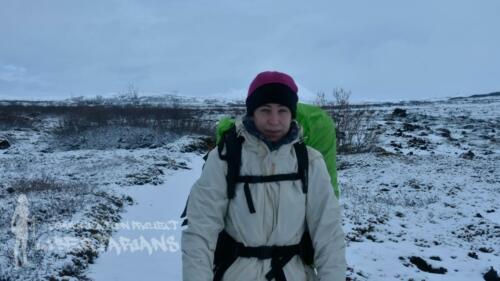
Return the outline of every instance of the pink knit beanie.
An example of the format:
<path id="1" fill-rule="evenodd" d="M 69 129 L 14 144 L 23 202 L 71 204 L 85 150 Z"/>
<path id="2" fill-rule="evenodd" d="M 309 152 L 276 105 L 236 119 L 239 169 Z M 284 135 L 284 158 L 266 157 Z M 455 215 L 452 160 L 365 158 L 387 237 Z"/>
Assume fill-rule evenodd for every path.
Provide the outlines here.
<path id="1" fill-rule="evenodd" d="M 268 103 L 277 103 L 288 107 L 292 113 L 292 117 L 295 117 L 298 98 L 297 91 L 298 93 L 298 88 L 292 77 L 285 73 L 274 71 L 266 71 L 258 74 L 250 84 L 246 101 L 247 113 L 248 116 L 252 116 L 256 108 Z"/>

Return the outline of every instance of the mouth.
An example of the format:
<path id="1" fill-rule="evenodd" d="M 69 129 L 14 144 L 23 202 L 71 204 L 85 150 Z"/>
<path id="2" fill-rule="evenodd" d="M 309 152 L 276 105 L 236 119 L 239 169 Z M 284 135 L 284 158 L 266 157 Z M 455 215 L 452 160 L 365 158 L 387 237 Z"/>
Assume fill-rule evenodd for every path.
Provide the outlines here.
<path id="1" fill-rule="evenodd" d="M 281 130 L 266 130 L 266 133 L 276 135 L 276 134 L 280 134 L 281 132 Z"/>
<path id="2" fill-rule="evenodd" d="M 267 130 L 263 132 L 266 137 L 267 138 L 272 141 L 276 141 L 282 137 L 283 135 L 281 131 L 269 131 Z"/>

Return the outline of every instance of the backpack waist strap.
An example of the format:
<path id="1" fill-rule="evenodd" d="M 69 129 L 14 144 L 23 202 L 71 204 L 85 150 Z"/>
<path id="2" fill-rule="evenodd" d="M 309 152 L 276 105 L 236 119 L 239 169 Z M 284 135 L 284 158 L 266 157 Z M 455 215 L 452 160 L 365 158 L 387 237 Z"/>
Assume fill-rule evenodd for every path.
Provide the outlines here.
<path id="1" fill-rule="evenodd" d="M 283 268 L 295 255 L 299 255 L 306 264 L 309 262 L 310 258 L 308 255 L 308 245 L 304 237 L 309 237 L 307 231 L 304 235 L 300 243 L 292 245 L 280 246 L 268 246 L 248 247 L 232 238 L 227 232 L 223 231 L 219 235 L 219 239 L 218 244 L 222 243 L 225 250 L 221 249 L 215 253 L 214 260 L 215 265 L 214 270 L 214 281 L 221 281 L 224 273 L 238 257 L 242 257 L 249 258 L 254 257 L 262 260 L 267 259 L 271 259 L 271 269 L 265 276 L 267 280 L 286 281 L 286 279 Z"/>

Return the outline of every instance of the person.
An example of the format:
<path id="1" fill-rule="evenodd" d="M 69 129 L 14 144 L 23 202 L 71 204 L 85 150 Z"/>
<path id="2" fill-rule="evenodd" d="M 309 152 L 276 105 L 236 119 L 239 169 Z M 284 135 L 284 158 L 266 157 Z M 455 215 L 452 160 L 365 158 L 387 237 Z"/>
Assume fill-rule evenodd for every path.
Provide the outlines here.
<path id="1" fill-rule="evenodd" d="M 210 281 L 215 280 L 236 281 L 257 280 L 296 281 L 315 280 L 342 281 L 346 280 L 346 268 L 344 235 L 341 225 L 341 213 L 338 201 L 334 194 L 328 172 L 322 154 L 308 146 L 305 150 L 307 171 L 305 176 L 292 178 L 286 176 L 300 174 L 301 159 L 299 162 L 301 135 L 301 128 L 295 119 L 298 97 L 298 89 L 292 77 L 285 73 L 274 71 L 265 71 L 257 75 L 250 85 L 246 102 L 246 115 L 235 121 L 234 132 L 241 144 L 239 173 L 241 181 L 235 184 L 231 194 L 229 187 L 231 165 L 228 159 L 235 156 L 229 145 L 220 144 L 208 154 L 201 176 L 192 187 L 185 211 L 187 226 L 183 229 L 181 238 L 183 281 Z M 303 244 L 309 239 L 313 252 L 308 263 Z M 223 252 L 229 253 L 230 259 L 220 258 Z"/>

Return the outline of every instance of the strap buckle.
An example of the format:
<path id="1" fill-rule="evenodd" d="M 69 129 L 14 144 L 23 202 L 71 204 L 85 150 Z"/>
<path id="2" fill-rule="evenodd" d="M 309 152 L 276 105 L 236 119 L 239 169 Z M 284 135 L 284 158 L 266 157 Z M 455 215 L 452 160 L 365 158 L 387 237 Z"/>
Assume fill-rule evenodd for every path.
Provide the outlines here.
<path id="1" fill-rule="evenodd" d="M 258 250 L 259 259 L 267 259 L 272 258 L 275 253 L 274 248 L 271 246 L 261 246 L 263 247 L 259 247 Z"/>

